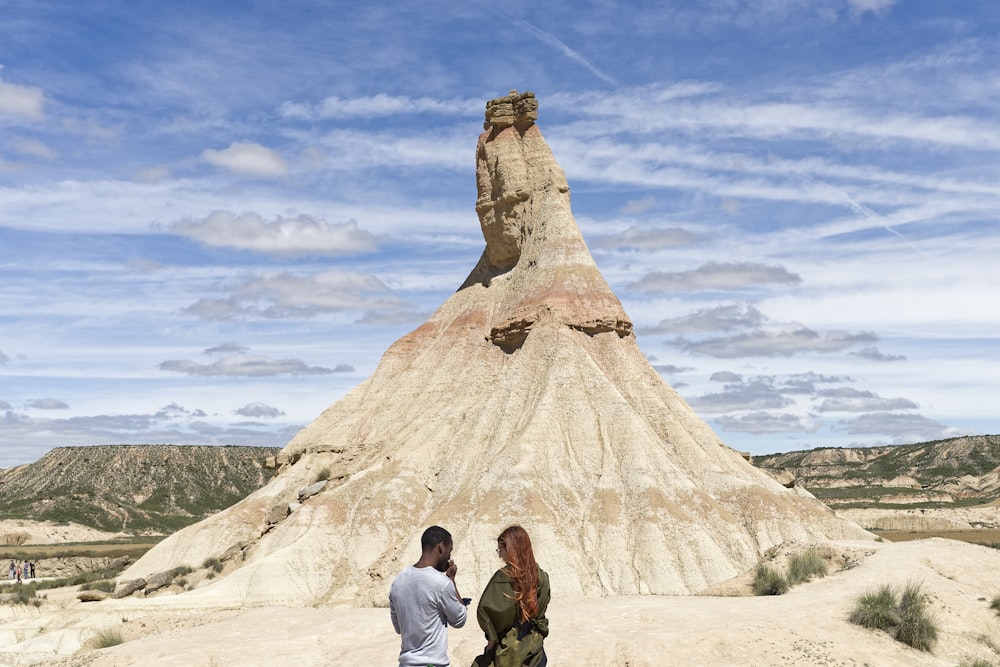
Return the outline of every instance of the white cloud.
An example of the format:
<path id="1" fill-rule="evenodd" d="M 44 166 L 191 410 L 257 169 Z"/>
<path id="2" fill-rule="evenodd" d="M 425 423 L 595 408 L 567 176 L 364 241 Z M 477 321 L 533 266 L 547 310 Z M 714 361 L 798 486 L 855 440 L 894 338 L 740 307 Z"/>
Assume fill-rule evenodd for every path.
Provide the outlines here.
<path id="1" fill-rule="evenodd" d="M 770 433 L 809 433 L 816 432 L 821 426 L 820 422 L 796 415 L 785 413 L 771 413 L 763 411 L 757 411 L 746 415 L 736 416 L 725 415 L 714 420 L 723 430 L 727 431 L 763 434 Z"/>
<path id="2" fill-rule="evenodd" d="M 37 399 L 29 401 L 26 405 L 28 408 L 32 408 L 46 410 L 56 410 L 69 408 L 69 405 L 63 401 L 52 398 L 47 398 L 43 399 Z"/>
<path id="3" fill-rule="evenodd" d="M 255 418 L 274 418 L 286 414 L 277 408 L 261 402 L 252 402 L 234 411 L 233 414 Z"/>
<path id="4" fill-rule="evenodd" d="M 901 361 L 907 358 L 903 355 L 892 355 L 883 353 L 874 346 L 867 346 L 859 350 L 850 352 L 850 355 L 865 359 L 872 361 L 885 362 Z"/>
<path id="5" fill-rule="evenodd" d="M 57 157 L 57 152 L 36 138 L 24 137 L 14 137 L 9 142 L 11 148 L 22 155 L 39 158 L 50 161 Z"/>
<path id="6" fill-rule="evenodd" d="M 633 225 L 619 234 L 600 236 L 596 237 L 592 243 L 593 247 L 609 249 L 621 248 L 653 250 L 651 249 L 667 248 L 690 245 L 698 240 L 698 236 L 690 231 L 680 228 L 646 228 Z"/>
<path id="7" fill-rule="evenodd" d="M 754 304 L 747 303 L 719 306 L 698 310 L 685 316 L 661 320 L 656 326 L 641 329 L 641 333 L 672 333 L 676 334 L 687 333 L 724 332 L 748 328 L 755 329 L 769 320 Z"/>
<path id="8" fill-rule="evenodd" d="M 695 410 L 710 413 L 719 413 L 749 410 L 761 410 L 783 408 L 792 405 L 793 401 L 784 396 L 769 382 L 755 379 L 742 384 L 726 385 L 723 391 L 688 398 L 688 402 Z"/>
<path id="9" fill-rule="evenodd" d="M 277 111 L 282 118 L 309 120 L 383 117 L 402 114 L 407 115 L 425 115 L 429 114 L 465 116 L 483 112 L 484 101 L 476 99 L 442 99 L 425 97 L 413 98 L 406 96 L 394 96 L 381 93 L 375 95 L 350 98 L 331 96 L 314 105 L 304 103 L 284 102 Z"/>
<path id="10" fill-rule="evenodd" d="M 309 366 L 299 359 L 274 359 L 264 356 L 255 356 L 236 354 L 216 361 L 210 364 L 202 364 L 188 360 L 167 360 L 158 365 L 161 370 L 199 376 L 265 377 L 283 375 L 320 375 L 353 370 L 346 366 L 339 366 L 334 369 L 313 366 Z"/>
<path id="11" fill-rule="evenodd" d="M 747 262 L 737 263 L 722 263 L 710 262 L 696 269 L 680 272 L 650 272 L 628 287 L 643 292 L 713 290 L 728 290 L 767 284 L 796 284 L 802 281 L 798 275 L 790 272 L 781 266 L 770 266 L 758 263 Z"/>
<path id="12" fill-rule="evenodd" d="M 859 15 L 868 12 L 879 14 L 887 12 L 893 6 L 896 4 L 897 0 L 847 0 L 849 8 L 852 14 Z"/>
<path id="13" fill-rule="evenodd" d="M 307 215 L 301 214 L 293 218 L 278 216 L 272 220 L 266 220 L 256 213 L 245 213 L 237 215 L 227 211 L 216 211 L 205 218 L 178 222 L 170 225 L 169 230 L 212 246 L 230 247 L 268 253 L 295 255 L 307 254 L 338 255 L 367 252 L 375 249 L 377 241 L 375 236 L 359 228 L 356 221 L 351 220 L 341 223 L 332 223 Z"/>
<path id="14" fill-rule="evenodd" d="M 646 212 L 653 208 L 656 202 L 655 198 L 650 196 L 635 200 L 628 201 L 619 211 L 622 215 L 638 215 Z"/>
<path id="15" fill-rule="evenodd" d="M 386 285 L 374 276 L 357 272 L 338 270 L 331 270 L 312 275 L 303 276 L 286 272 L 265 274 L 233 285 L 222 285 L 217 288 L 230 294 L 222 298 L 202 298 L 185 308 L 184 312 L 204 319 L 217 320 L 240 318 L 280 319 L 285 318 L 310 318 L 320 314 L 353 311 L 363 312 L 407 309 L 410 305 L 393 295 Z"/>
<path id="16" fill-rule="evenodd" d="M 246 142 L 235 142 L 223 150 L 207 149 L 201 153 L 202 160 L 240 175 L 265 178 L 279 178 L 285 176 L 289 170 L 287 162 L 278 152 L 256 143 Z"/>
<path id="17" fill-rule="evenodd" d="M 920 415 L 884 412 L 862 415 L 852 420 L 840 422 L 842 429 L 853 435 L 868 435 L 875 434 L 891 436 L 896 443 L 921 442 L 952 437 L 970 433 L 960 429 L 950 428 L 936 421 Z"/>
<path id="18" fill-rule="evenodd" d="M 883 398 L 872 392 L 843 387 L 841 388 L 820 391 L 818 395 L 827 397 L 815 408 L 820 412 L 869 412 L 914 409 L 918 407 L 914 402 L 904 398 Z"/>
<path id="19" fill-rule="evenodd" d="M 853 334 L 845 331 L 831 330 L 818 332 L 803 326 L 792 323 L 774 326 L 748 333 L 699 341 L 676 341 L 684 350 L 693 354 L 704 355 L 719 358 L 738 358 L 748 356 L 788 356 L 808 352 L 830 353 L 844 350 L 859 344 L 874 342 L 878 338 L 874 333 L 864 332 Z"/>
<path id="20" fill-rule="evenodd" d="M 44 116 L 44 95 L 41 89 L 32 87 L 9 83 L 0 79 L 0 117 L 4 116 L 17 119 L 33 120 L 41 120 Z"/>

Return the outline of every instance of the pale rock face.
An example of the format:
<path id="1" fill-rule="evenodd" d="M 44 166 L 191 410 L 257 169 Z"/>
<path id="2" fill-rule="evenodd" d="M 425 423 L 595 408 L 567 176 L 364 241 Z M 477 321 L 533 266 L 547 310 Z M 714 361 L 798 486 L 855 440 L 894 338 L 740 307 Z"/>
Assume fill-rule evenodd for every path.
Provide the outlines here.
<path id="1" fill-rule="evenodd" d="M 477 210 L 487 248 L 463 285 L 421 326 L 389 347 L 374 374 L 301 431 L 278 456 L 279 473 L 270 484 L 238 505 L 167 539 L 122 575 L 124 580 L 223 554 L 238 567 L 230 574 L 185 596 L 244 603 L 385 605 L 390 579 L 419 556 L 419 536 L 428 525 L 438 524 L 453 532 L 460 590 L 474 598 L 498 565 L 495 538 L 504 527 L 519 522 L 531 535 L 538 561 L 551 575 L 554 595 L 690 594 L 747 571 L 767 548 L 786 540 L 873 539 L 854 523 L 841 519 L 802 489 L 787 489 L 728 447 L 655 372 L 637 345 L 629 318 L 594 263 L 572 216 L 567 181 L 535 123 L 538 107 L 533 95 L 513 93 L 487 105 L 487 123 L 476 148 Z M 327 485 L 291 514 L 283 511 L 324 467 L 332 471 Z"/>

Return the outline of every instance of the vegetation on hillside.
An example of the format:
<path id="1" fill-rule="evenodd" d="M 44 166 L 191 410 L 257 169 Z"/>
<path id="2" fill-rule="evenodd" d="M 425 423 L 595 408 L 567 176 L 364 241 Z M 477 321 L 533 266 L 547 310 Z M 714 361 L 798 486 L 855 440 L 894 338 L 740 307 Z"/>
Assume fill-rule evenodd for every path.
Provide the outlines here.
<path id="1" fill-rule="evenodd" d="M 266 483 L 274 473 L 263 465 L 265 459 L 277 453 L 279 448 L 226 446 L 116 445 L 56 448 L 34 463 L 0 471 L 0 519 L 28 519 L 80 524 L 104 530 L 134 533 L 171 533 L 235 503 Z"/>
<path id="2" fill-rule="evenodd" d="M 788 560 L 787 571 L 783 573 L 773 565 L 761 562 L 756 568 L 752 587 L 754 594 L 759 596 L 770 595 L 781 595 L 787 592 L 792 586 L 809 581 L 814 578 L 825 577 L 828 573 L 827 563 L 818 550 L 812 548 L 792 555 Z"/>
<path id="3" fill-rule="evenodd" d="M 948 506 L 974 505 L 1000 497 L 1000 485 L 990 474 L 1000 469 L 1000 434 L 963 437 L 906 445 L 852 448 L 820 448 L 754 457 L 754 465 L 777 474 L 789 472 L 816 497 L 839 507 L 863 506 L 914 507 L 932 507 L 946 502 Z M 895 485 L 888 482 L 902 479 L 913 480 L 910 484 Z"/>

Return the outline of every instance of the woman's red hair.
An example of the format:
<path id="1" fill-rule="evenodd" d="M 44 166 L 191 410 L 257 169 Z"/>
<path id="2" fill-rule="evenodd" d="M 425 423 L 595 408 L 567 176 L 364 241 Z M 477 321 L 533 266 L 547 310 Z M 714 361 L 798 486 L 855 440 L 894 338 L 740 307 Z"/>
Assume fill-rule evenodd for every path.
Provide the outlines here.
<path id="1" fill-rule="evenodd" d="M 530 539 L 526 531 L 520 525 L 513 525 L 504 530 L 497 539 L 504 543 L 508 563 L 505 570 L 512 581 L 514 592 L 513 598 L 519 607 L 522 622 L 533 618 L 537 615 L 538 609 L 537 591 L 538 585 L 538 567 L 534 557 Z"/>

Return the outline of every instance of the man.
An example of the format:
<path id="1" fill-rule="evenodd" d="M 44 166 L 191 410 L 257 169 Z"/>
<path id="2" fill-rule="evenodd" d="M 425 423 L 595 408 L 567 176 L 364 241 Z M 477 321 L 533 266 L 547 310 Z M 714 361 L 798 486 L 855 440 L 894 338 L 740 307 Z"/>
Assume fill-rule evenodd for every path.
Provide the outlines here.
<path id="1" fill-rule="evenodd" d="M 450 532 L 438 526 L 432 526 L 424 531 L 421 538 L 422 555 L 417 562 L 400 573 L 390 587 L 390 615 L 395 631 L 401 635 L 400 667 L 449 667 L 449 660 L 447 650 L 447 625 L 460 629 L 466 622 L 466 607 L 455 582 L 457 567 L 451 559 L 453 541 Z"/>

